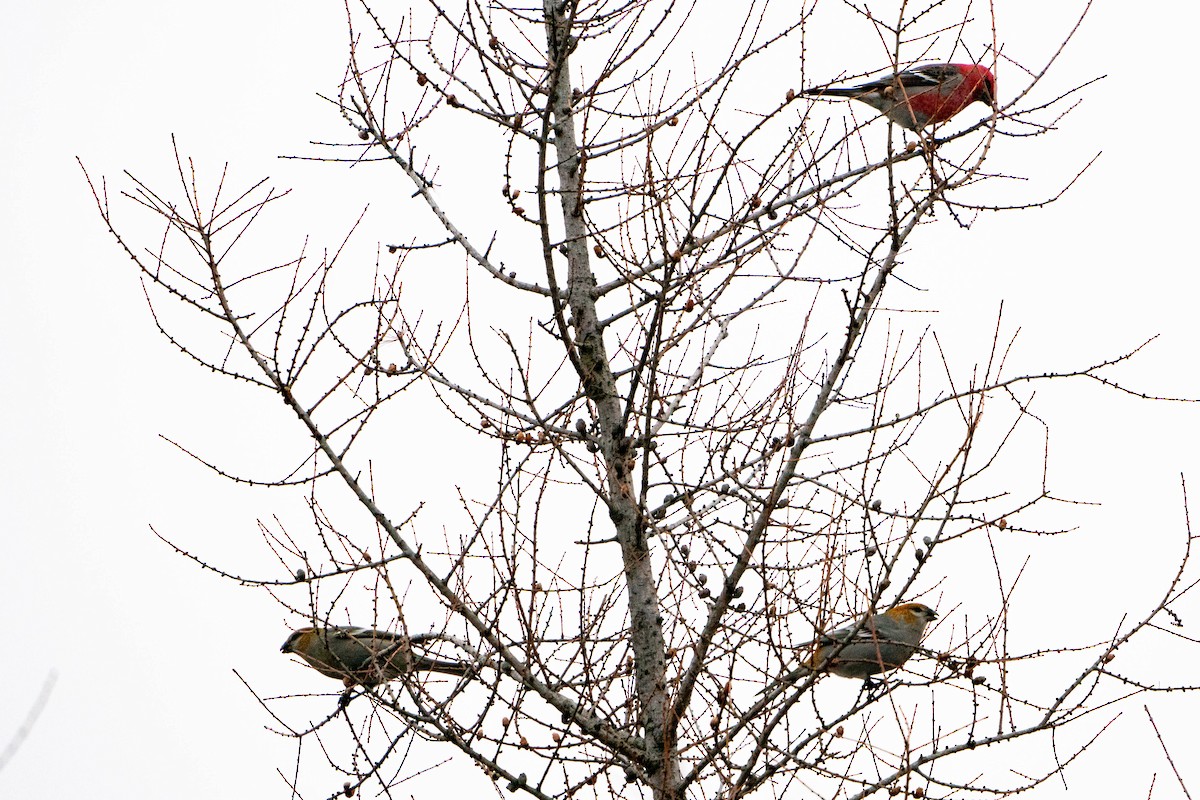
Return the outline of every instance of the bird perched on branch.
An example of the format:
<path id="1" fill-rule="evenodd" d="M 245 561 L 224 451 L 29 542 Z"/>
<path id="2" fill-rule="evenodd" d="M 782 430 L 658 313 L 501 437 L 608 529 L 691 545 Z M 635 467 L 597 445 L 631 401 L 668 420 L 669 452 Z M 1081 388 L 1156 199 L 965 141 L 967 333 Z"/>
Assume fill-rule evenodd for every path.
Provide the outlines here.
<path id="1" fill-rule="evenodd" d="M 919 645 L 927 625 L 938 616 L 933 609 L 921 603 L 904 603 L 879 614 L 870 615 L 821 636 L 815 641 L 816 647 L 808 661 L 788 674 L 787 679 L 793 681 L 816 672 L 828 672 L 845 678 L 866 679 L 873 675 L 900 667 L 913 655 Z"/>
<path id="2" fill-rule="evenodd" d="M 304 627 L 293 632 L 281 647 L 281 652 L 296 654 L 323 675 L 344 681 L 347 686 L 358 684 L 370 687 L 389 681 L 413 671 L 431 671 L 462 676 L 474 672 L 474 664 L 439 660 L 413 653 L 409 637 L 397 633 L 354 626 L 331 626 L 327 627 Z"/>
<path id="3" fill-rule="evenodd" d="M 995 104 L 996 87 L 994 74 L 984 65 L 936 63 L 916 67 L 891 76 L 849 87 L 828 87 L 805 90 L 801 93 L 807 96 L 857 99 L 873 107 L 904 128 L 915 131 L 945 122 L 978 100 L 991 108 Z"/>

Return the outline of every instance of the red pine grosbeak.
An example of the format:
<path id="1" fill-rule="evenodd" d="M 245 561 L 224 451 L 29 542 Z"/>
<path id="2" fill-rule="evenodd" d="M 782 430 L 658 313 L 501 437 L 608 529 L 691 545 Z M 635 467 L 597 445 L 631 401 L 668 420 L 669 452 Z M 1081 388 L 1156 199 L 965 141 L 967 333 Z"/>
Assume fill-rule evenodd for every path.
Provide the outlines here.
<path id="1" fill-rule="evenodd" d="M 815 651 L 807 662 L 788 674 L 787 680 L 796 680 L 814 672 L 827 672 L 846 678 L 866 679 L 873 675 L 900 667 L 909 659 L 918 647 L 926 627 L 937 615 L 933 609 L 921 603 L 903 603 L 880 614 L 869 615 L 863 620 L 839 628 L 817 638 Z"/>
<path id="2" fill-rule="evenodd" d="M 974 64 L 952 64 L 940 63 L 920 66 L 888 77 L 850 87 L 830 87 L 805 90 L 803 95 L 822 97 L 847 97 L 863 101 L 881 112 L 896 124 L 913 131 L 945 122 L 976 101 L 992 106 L 995 100 L 995 77 L 986 66 Z"/>

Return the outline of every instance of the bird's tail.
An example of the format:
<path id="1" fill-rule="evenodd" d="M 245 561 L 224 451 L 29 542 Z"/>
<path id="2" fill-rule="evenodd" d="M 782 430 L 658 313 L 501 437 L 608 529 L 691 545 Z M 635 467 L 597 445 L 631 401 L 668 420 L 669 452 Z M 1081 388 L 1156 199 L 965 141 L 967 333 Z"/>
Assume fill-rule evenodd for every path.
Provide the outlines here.
<path id="1" fill-rule="evenodd" d="M 761 695 L 771 692 L 777 693 L 784 690 L 784 687 L 797 682 L 813 674 L 814 670 L 808 664 L 799 664 L 790 671 L 784 674 L 778 681 L 770 683 L 757 693 Z"/>
<path id="2" fill-rule="evenodd" d="M 783 677 L 783 681 L 787 683 L 793 683 L 811 675 L 814 671 L 808 664 L 800 664 L 789 672 Z"/>
<path id="3" fill-rule="evenodd" d="M 804 96 L 841 98 L 845 97 L 850 98 L 854 98 L 867 92 L 861 87 L 819 87 L 810 89 L 803 90 L 799 93 Z"/>
<path id="4" fill-rule="evenodd" d="M 476 666 L 469 662 L 440 660 L 422 656 L 415 656 L 413 663 L 413 670 L 437 672 L 459 676 L 464 676 L 472 674 L 476 671 Z"/>

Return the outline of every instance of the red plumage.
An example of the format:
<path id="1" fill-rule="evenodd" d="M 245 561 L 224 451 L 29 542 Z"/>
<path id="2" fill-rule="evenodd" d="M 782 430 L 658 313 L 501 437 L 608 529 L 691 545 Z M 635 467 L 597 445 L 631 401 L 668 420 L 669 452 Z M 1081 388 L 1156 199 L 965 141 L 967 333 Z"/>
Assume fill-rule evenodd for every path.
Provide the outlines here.
<path id="1" fill-rule="evenodd" d="M 801 94 L 819 97 L 847 97 L 867 103 L 904 128 L 915 130 L 946 122 L 974 102 L 981 102 L 990 107 L 995 104 L 996 88 L 994 74 L 982 64 L 925 64 L 888 77 L 849 87 L 829 87 L 806 90 Z"/>

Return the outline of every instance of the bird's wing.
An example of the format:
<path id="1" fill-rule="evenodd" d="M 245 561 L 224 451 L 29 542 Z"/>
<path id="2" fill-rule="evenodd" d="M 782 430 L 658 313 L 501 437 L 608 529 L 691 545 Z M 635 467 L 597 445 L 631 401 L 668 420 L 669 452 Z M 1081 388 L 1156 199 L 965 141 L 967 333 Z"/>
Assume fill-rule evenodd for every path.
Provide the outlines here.
<path id="1" fill-rule="evenodd" d="M 824 646 L 841 644 L 853 635 L 850 642 L 873 642 L 886 639 L 886 630 L 885 619 L 876 618 L 864 621 L 856 620 L 819 637 L 819 643 Z"/>
<path id="2" fill-rule="evenodd" d="M 400 640 L 404 638 L 400 635 L 389 631 L 357 626 L 336 626 L 334 635 L 339 638 L 358 639 L 371 639 L 388 642 Z"/>
<path id="3" fill-rule="evenodd" d="M 334 634 L 336 638 L 352 640 L 376 657 L 382 657 L 387 658 L 398 649 L 408 649 L 408 638 L 401 634 L 389 631 L 355 626 L 339 626 Z"/>
<path id="4" fill-rule="evenodd" d="M 897 77 L 901 86 L 906 90 L 912 91 L 917 90 L 943 87 L 948 83 L 961 77 L 959 71 L 955 66 L 948 64 L 928 64 L 900 73 Z M 891 83 L 890 80 L 883 83 Z"/>

